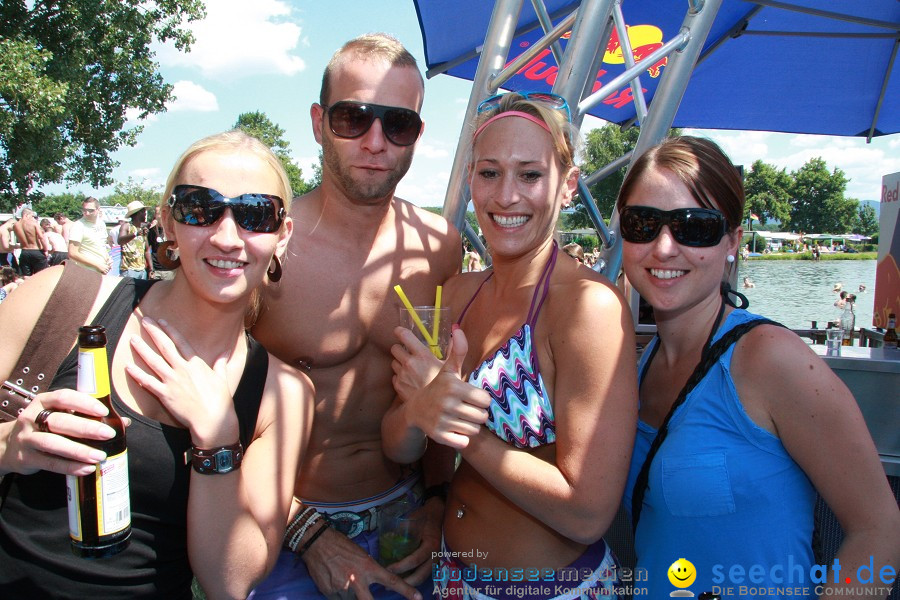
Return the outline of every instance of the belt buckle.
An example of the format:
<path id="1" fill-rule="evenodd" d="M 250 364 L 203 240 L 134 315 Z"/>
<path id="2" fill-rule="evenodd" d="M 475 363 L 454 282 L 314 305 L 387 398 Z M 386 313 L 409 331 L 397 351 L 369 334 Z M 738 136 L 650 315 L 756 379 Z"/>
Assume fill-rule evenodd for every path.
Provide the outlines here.
<path id="1" fill-rule="evenodd" d="M 349 538 L 354 538 L 364 531 L 366 524 L 364 518 L 355 512 L 347 511 L 342 511 L 328 514 L 328 519 L 336 530 L 344 534 Z"/>

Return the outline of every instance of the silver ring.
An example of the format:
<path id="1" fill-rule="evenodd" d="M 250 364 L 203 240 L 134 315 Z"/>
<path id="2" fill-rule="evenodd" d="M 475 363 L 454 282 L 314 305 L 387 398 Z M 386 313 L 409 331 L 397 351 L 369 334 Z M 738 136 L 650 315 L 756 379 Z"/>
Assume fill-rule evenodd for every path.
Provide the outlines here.
<path id="1" fill-rule="evenodd" d="M 35 419 L 35 424 L 38 430 L 42 432 L 49 433 L 50 429 L 48 423 L 48 418 L 54 411 L 47 409 L 40 412 Z"/>

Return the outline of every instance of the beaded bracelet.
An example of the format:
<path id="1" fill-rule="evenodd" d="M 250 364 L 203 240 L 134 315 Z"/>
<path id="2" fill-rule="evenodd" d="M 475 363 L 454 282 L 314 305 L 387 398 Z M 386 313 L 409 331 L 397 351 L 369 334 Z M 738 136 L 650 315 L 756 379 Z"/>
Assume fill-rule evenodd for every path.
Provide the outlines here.
<path id="1" fill-rule="evenodd" d="M 321 527 L 315 532 L 311 535 L 309 540 L 302 546 L 297 554 L 298 556 L 302 556 L 322 534 L 324 530 L 328 529 L 331 525 L 330 520 L 324 519 Z"/>
<path id="2" fill-rule="evenodd" d="M 311 514 L 316 511 L 314 507 L 308 507 L 298 513 L 286 528 L 283 541 L 286 546 L 289 544 L 289 540 L 294 536 L 299 528 L 307 521 Z"/>
<path id="3" fill-rule="evenodd" d="M 307 530 L 323 516 L 319 512 L 314 512 L 306 521 L 303 525 L 292 537 L 288 545 L 288 546 L 292 552 L 296 552 L 297 546 L 302 539 Z"/>

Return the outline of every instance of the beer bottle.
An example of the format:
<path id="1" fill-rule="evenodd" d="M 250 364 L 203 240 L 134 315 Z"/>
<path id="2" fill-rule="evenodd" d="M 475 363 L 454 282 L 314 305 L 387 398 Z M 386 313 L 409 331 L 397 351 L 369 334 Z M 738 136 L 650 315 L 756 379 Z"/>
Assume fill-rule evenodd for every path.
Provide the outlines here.
<path id="1" fill-rule="evenodd" d="M 888 327 L 883 338 L 883 347 L 887 349 L 898 349 L 898 336 L 896 330 L 896 317 L 895 313 L 890 313 L 888 320 Z"/>
<path id="2" fill-rule="evenodd" d="M 853 302 L 847 301 L 840 318 L 840 326 L 842 330 L 842 346 L 852 346 L 852 339 L 855 326 L 855 314 L 853 311 Z"/>
<path id="3" fill-rule="evenodd" d="M 91 395 L 101 401 L 110 410 L 106 417 L 90 417 L 111 427 L 117 432 L 114 438 L 107 440 L 77 440 L 107 453 L 107 458 L 96 465 L 96 472 L 83 476 L 66 475 L 69 526 L 72 550 L 74 554 L 83 558 L 101 558 L 114 555 L 128 546 L 131 533 L 131 522 L 128 465 L 124 424 L 111 402 L 105 327 L 92 325 L 79 327 L 77 382 L 77 390 Z"/>

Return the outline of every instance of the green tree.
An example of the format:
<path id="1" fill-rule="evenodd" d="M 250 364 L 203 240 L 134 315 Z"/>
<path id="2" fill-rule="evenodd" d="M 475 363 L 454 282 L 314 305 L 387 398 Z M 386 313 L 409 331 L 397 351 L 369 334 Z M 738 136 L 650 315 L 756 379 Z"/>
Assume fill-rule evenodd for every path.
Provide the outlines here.
<path id="1" fill-rule="evenodd" d="M 746 201 L 744 221 L 753 213 L 759 217 L 760 224 L 764 225 L 770 220 L 781 221 L 783 229 L 787 229 L 789 224 L 791 207 L 790 203 L 792 180 L 786 169 L 777 170 L 774 166 L 758 160 L 752 164 L 750 172 L 746 176 L 744 182 Z"/>
<path id="2" fill-rule="evenodd" d="M 837 167 L 830 173 L 824 160 L 817 157 L 810 160 L 798 170 L 792 173 L 793 183 L 791 190 L 792 204 L 790 220 L 794 231 L 810 233 L 842 233 L 850 231 L 853 227 L 856 216 L 858 200 L 844 198 L 847 180 L 843 172 Z"/>
<path id="3" fill-rule="evenodd" d="M 293 162 L 290 151 L 290 143 L 284 139 L 285 130 L 270 120 L 264 112 L 256 111 L 257 112 L 242 113 L 233 127 L 239 129 L 265 143 L 281 161 L 290 181 L 294 196 L 303 194 L 314 187 L 303 180 L 301 168 Z"/>
<path id="4" fill-rule="evenodd" d="M 857 220 L 856 225 L 853 229 L 854 232 L 867 236 L 872 236 L 879 232 L 879 223 L 874 208 L 870 205 L 866 204 L 859 207 L 857 214 Z"/>
<path id="5" fill-rule="evenodd" d="M 42 217 L 53 217 L 56 213 L 60 212 L 66 215 L 70 220 L 76 220 L 82 218 L 82 203 L 86 196 L 80 193 L 65 193 L 61 194 L 51 195 L 44 196 L 33 202 L 33 209 Z"/>
<path id="6" fill-rule="evenodd" d="M 587 176 L 610 163 L 635 147 L 640 132 L 638 128 L 623 129 L 617 125 L 610 123 L 590 131 L 586 135 L 584 147 L 584 162 L 579 165 L 583 177 Z M 617 196 L 626 172 L 625 166 L 589 187 L 591 194 L 602 216 L 608 221 L 614 209 Z M 566 215 L 565 226 L 572 229 L 593 227 L 593 224 L 579 196 L 573 206 L 574 213 Z M 680 129 L 671 129 L 669 135 L 674 136 L 680 135 Z"/>
<path id="7" fill-rule="evenodd" d="M 120 182 L 115 185 L 113 193 L 103 198 L 101 204 L 112 206 L 118 205 L 125 206 L 129 203 L 135 200 L 140 200 L 146 207 L 154 207 L 159 204 L 161 200 L 162 188 L 158 187 L 152 188 L 144 188 L 130 177 L 124 184 Z M 152 212 L 148 216 L 151 220 L 153 216 Z"/>
<path id="8" fill-rule="evenodd" d="M 142 118 L 165 110 L 165 102 L 171 99 L 172 86 L 165 83 L 157 70 L 151 43 L 171 41 L 184 52 L 194 40 L 186 25 L 204 15 L 203 0 L 78 0 L 60 1 L 3 0 L 0 4 L 0 208 L 7 209 L 30 196 L 32 187 L 57 182 L 86 183 L 96 188 L 112 183 L 110 173 L 117 164 L 110 155 L 122 146 L 134 146 L 142 126 L 125 129 L 126 109 L 136 109 Z"/>
<path id="9" fill-rule="evenodd" d="M 312 189 L 319 186 L 322 180 L 322 170 L 324 157 L 322 149 L 320 147 L 318 154 L 318 162 L 312 166 L 313 171 L 313 175 L 307 182 L 309 189 Z"/>

